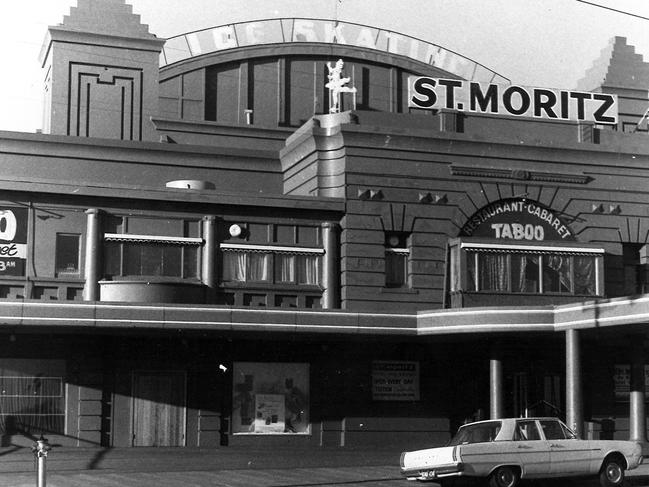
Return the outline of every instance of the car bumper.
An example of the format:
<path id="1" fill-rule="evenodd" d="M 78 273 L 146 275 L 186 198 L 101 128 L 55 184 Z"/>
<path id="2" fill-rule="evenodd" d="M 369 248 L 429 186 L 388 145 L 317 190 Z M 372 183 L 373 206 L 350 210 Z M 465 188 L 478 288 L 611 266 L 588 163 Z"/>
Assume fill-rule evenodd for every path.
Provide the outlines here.
<path id="1" fill-rule="evenodd" d="M 462 476 L 464 472 L 464 467 L 462 463 L 455 463 L 453 464 L 418 468 L 402 469 L 401 474 L 409 480 L 432 480 L 442 478 Z"/>

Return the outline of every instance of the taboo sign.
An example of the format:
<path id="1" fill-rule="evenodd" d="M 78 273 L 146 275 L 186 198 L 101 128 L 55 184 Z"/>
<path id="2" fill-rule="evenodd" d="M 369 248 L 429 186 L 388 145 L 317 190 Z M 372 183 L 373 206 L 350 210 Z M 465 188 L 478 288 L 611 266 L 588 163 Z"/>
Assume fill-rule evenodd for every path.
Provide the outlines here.
<path id="1" fill-rule="evenodd" d="M 28 216 L 27 209 L 23 208 L 0 208 L 0 275 L 5 275 L 22 276 L 25 272 L 25 261 L 27 253 L 27 224 Z"/>
<path id="2" fill-rule="evenodd" d="M 602 124 L 618 124 L 618 108 L 617 97 L 611 94 L 561 90 L 481 83 L 454 79 L 444 79 L 410 76 L 409 81 L 409 107 L 427 109 L 446 109 L 470 112 L 561 120 L 586 121 Z"/>
<path id="3" fill-rule="evenodd" d="M 461 232 L 461 236 L 475 236 L 502 239 L 535 241 L 552 240 L 574 240 L 573 234 L 554 212 L 535 202 L 521 199 L 510 199 L 495 202 L 481 209 L 470 218 L 463 227 Z"/>

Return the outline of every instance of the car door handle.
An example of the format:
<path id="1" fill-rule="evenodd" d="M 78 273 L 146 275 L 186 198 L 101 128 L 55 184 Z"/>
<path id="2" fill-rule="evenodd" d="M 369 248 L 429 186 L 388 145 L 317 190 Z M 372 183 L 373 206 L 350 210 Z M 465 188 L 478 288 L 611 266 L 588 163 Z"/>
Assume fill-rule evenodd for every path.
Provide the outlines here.
<path id="1" fill-rule="evenodd" d="M 553 448 L 564 448 L 564 446 L 559 444 L 551 444 L 550 447 Z"/>
<path id="2" fill-rule="evenodd" d="M 527 445 L 518 445 L 518 448 L 521 449 L 532 449 L 532 447 Z"/>

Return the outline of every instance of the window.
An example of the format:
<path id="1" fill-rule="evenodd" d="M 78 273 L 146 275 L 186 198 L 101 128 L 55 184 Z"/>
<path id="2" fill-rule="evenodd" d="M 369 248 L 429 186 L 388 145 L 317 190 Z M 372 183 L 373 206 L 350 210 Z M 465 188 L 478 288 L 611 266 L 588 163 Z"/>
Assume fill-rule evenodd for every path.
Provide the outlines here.
<path id="1" fill-rule="evenodd" d="M 403 232 L 387 232 L 385 238 L 385 269 L 386 287 L 396 288 L 408 286 L 408 264 L 410 252 L 408 246 L 408 234 Z"/>
<path id="2" fill-rule="evenodd" d="M 76 234 L 69 234 L 57 233 L 56 238 L 55 273 L 56 276 L 73 276 L 78 277 L 80 272 L 80 235 Z"/>
<path id="3" fill-rule="evenodd" d="M 220 244 L 223 252 L 223 281 L 236 282 L 251 282 L 302 285 L 319 285 L 321 280 L 321 255 L 325 252 L 321 249 L 313 248 L 247 245 L 243 244 Z"/>
<path id="4" fill-rule="evenodd" d="M 516 421 L 516 428 L 514 434 L 514 441 L 527 441 L 540 440 L 541 438 L 535 421 L 531 420 L 526 420 L 522 421 Z"/>
<path id="5" fill-rule="evenodd" d="M 501 429 L 502 423 L 499 421 L 490 421 L 466 425 L 460 428 L 456 434 L 451 440 L 448 445 L 453 446 L 465 444 L 470 444 L 488 442 L 494 442 Z"/>
<path id="6" fill-rule="evenodd" d="M 0 376 L 0 403 L 1 407 L 0 422 L 0 427 L 6 434 L 27 433 L 63 433 L 64 416 L 63 405 L 63 382 L 62 377 L 22 376 Z"/>
<path id="7" fill-rule="evenodd" d="M 601 271 L 603 250 L 599 249 L 543 246 L 522 246 L 495 244 L 483 244 L 464 242 L 460 245 L 452 245 L 450 259 L 452 291 L 484 291 L 504 293 L 546 293 L 593 296 L 602 294 L 598 283 Z M 461 270 L 458 264 L 461 259 L 465 259 L 466 277 L 462 286 Z"/>
<path id="8" fill-rule="evenodd" d="M 104 268 L 106 276 L 131 276 L 168 277 L 194 279 L 199 278 L 200 246 L 203 240 L 199 238 L 167 237 L 145 236 L 125 234 L 106 234 L 104 238 Z"/>
<path id="9" fill-rule="evenodd" d="M 224 280 L 228 281 L 251 282 L 260 282 L 269 281 L 271 276 L 269 267 L 271 254 L 267 253 L 228 252 L 224 254 L 223 263 L 223 272 Z"/>
<path id="10" fill-rule="evenodd" d="M 65 366 L 63 361 L 43 359 L 35 363 L 26 359 L 0 359 L 0 431 L 5 435 L 11 435 L 20 434 L 26 436 L 37 436 L 41 434 L 64 434 L 65 412 L 65 400 L 64 385 Z"/>
<path id="11" fill-rule="evenodd" d="M 235 362 L 233 366 L 232 427 L 232 434 L 310 434 L 309 364 L 303 363 Z"/>
<path id="12" fill-rule="evenodd" d="M 574 434 L 567 429 L 563 424 L 558 421 L 550 420 L 541 420 L 540 423 L 545 435 L 546 440 L 570 439 L 574 439 Z"/>
<path id="13" fill-rule="evenodd" d="M 303 255 L 277 254 L 275 257 L 275 282 L 290 283 L 313 285 L 317 285 L 320 281 L 320 260 L 318 255 Z"/>

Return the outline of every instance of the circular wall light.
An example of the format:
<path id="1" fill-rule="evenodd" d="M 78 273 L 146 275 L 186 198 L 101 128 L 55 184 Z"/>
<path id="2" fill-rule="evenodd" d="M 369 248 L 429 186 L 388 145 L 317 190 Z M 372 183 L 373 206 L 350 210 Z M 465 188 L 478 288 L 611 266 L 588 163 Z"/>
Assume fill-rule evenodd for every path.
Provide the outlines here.
<path id="1" fill-rule="evenodd" d="M 237 224 L 234 224 L 229 227 L 229 234 L 233 237 L 237 237 L 241 236 L 242 232 L 242 230 L 241 226 Z"/>

